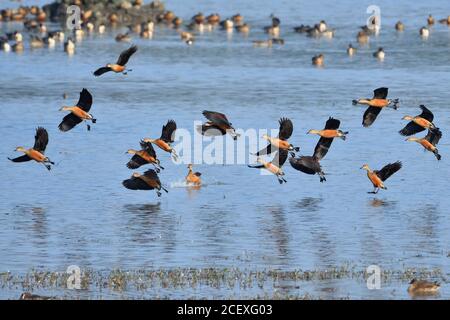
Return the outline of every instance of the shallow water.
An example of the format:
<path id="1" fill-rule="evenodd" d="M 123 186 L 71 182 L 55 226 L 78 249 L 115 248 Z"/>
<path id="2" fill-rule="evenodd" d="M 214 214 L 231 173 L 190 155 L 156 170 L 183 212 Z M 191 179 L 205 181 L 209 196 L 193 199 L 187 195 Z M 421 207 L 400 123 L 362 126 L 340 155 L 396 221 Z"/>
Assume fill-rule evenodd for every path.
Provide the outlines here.
<path id="1" fill-rule="evenodd" d="M 165 5 L 186 20 L 198 11 L 221 13 L 222 18 L 240 12 L 253 28 L 248 38 L 236 33 L 228 37 L 220 30 L 198 36 L 194 46 L 186 47 L 174 30 L 157 27 L 153 40 L 133 39 L 140 49 L 128 64 L 133 70 L 128 76 L 108 75 L 94 79 L 92 71 L 117 56 L 127 45 L 114 42 L 113 34 L 88 36 L 78 45 L 76 55 L 68 57 L 59 46 L 55 49 L 26 50 L 22 55 L 0 52 L 0 117 L 1 153 L 0 168 L 0 270 L 23 274 L 32 269 L 63 271 L 71 264 L 96 270 L 193 267 L 230 267 L 246 269 L 325 269 L 346 264 L 362 269 L 374 263 L 386 271 L 413 268 L 441 269 L 444 276 L 432 279 L 444 283 L 439 298 L 450 298 L 446 277 L 450 271 L 449 257 L 450 223 L 448 216 L 449 143 L 446 134 L 450 128 L 449 114 L 450 28 L 437 24 L 426 42 L 417 33 L 429 12 L 439 19 L 450 12 L 447 2 L 433 0 L 418 4 L 408 1 L 378 1 L 382 16 L 382 32 L 352 58 L 346 57 L 346 48 L 368 16 L 364 10 L 374 1 L 344 2 L 330 5 L 323 1 L 204 1 L 200 4 L 190 1 L 172 0 Z M 347 141 L 335 141 L 322 163 L 328 181 L 320 185 L 318 176 L 307 176 L 285 165 L 287 183 L 280 186 L 273 176 L 263 176 L 243 165 L 196 165 L 206 185 L 198 190 L 181 186 L 187 166 L 173 164 L 166 153 L 157 153 L 166 169 L 159 175 L 170 191 L 158 199 L 154 192 L 134 192 L 123 188 L 120 182 L 132 174 L 124 165 L 130 157 L 123 152 L 136 147 L 142 137 L 159 134 L 162 124 L 173 117 L 179 126 L 193 132 L 193 120 L 201 121 L 204 108 L 225 112 L 237 128 L 276 128 L 279 116 L 290 117 L 294 123 L 293 143 L 301 146 L 301 154 L 312 154 L 317 138 L 304 134 L 311 128 L 321 129 L 329 115 L 341 119 L 341 129 L 350 131 Z M 439 161 L 397 133 L 406 123 L 400 119 L 406 114 L 419 114 L 418 104 L 426 104 L 434 112 L 435 122 L 445 134 L 438 146 L 443 159 Z M 395 282 L 379 290 L 368 290 L 364 281 L 334 281 L 328 283 L 318 282 L 307 285 L 307 292 L 329 298 L 406 298 L 407 281 Z M 95 98 L 92 112 L 99 120 L 90 133 L 82 125 L 67 133 L 59 133 L 57 126 L 63 114 L 57 111 L 62 105 L 76 101 L 82 87 L 88 88 Z M 34 130 L 37 125 L 47 127 L 50 137 L 47 153 L 57 164 L 50 173 L 36 163 L 14 164 L 8 161 L 17 145 L 32 146 Z M 401 99 L 400 110 L 384 109 L 372 127 L 363 129 L 361 121 L 364 108 L 350 105 L 352 99 L 371 96 L 372 90 L 381 86 L 390 87 L 390 97 Z M 402 160 L 405 167 L 387 181 L 388 190 L 370 196 L 371 185 L 360 167 L 365 162 L 376 168 L 397 160 Z M 285 46 L 268 49 L 252 47 L 251 40 L 266 39 L 261 28 L 269 23 L 272 11 L 282 19 L 282 36 L 286 42 Z M 311 39 L 291 31 L 295 25 L 311 24 L 324 18 L 337 31 L 334 40 Z M 171 298 L 190 296 L 205 297 L 228 295 L 228 290 L 205 291 L 174 291 L 164 293 Z M 318 69 L 311 66 L 311 57 L 321 52 L 325 54 L 325 68 Z M 370 54 L 383 45 L 387 54 L 384 62 L 379 62 Z M 0 298 L 16 298 L 19 289 L 0 290 Z M 406 24 L 405 32 L 398 35 L 392 27 L 399 18 Z M 245 297 L 260 294 L 258 288 L 234 294 Z M 15 30 L 17 25 L 0 23 L 1 30 Z M 286 289 L 290 295 L 305 293 L 294 286 Z M 105 297 L 118 297 L 112 292 Z M 65 91 L 69 100 L 61 98 Z"/>

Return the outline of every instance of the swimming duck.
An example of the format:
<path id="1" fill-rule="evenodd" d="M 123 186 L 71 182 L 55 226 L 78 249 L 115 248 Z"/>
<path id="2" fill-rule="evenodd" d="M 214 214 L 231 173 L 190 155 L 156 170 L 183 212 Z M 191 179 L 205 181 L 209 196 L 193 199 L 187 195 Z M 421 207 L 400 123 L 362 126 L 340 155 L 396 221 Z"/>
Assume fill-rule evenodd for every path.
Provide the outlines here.
<path id="1" fill-rule="evenodd" d="M 327 31 L 328 27 L 325 21 L 323 20 L 321 20 L 318 25 L 318 28 L 319 32 L 323 33 L 323 32 Z"/>
<path id="2" fill-rule="evenodd" d="M 156 153 L 151 142 L 145 142 L 141 140 L 140 144 L 141 150 L 128 149 L 127 154 L 132 154 L 133 156 L 127 164 L 128 169 L 136 169 L 146 164 L 154 164 L 156 172 L 160 173 L 160 169 L 165 169 L 160 165 L 160 161 L 157 158 Z"/>
<path id="3" fill-rule="evenodd" d="M 278 37 L 280 33 L 280 19 L 276 17 L 273 15 L 271 15 L 272 20 L 272 24 L 273 25 L 264 27 L 264 31 L 269 34 L 273 36 Z"/>
<path id="4" fill-rule="evenodd" d="M 394 162 L 396 163 L 391 163 L 385 166 L 380 170 L 376 170 L 372 171 L 366 163 L 360 168 L 367 171 L 367 175 L 369 179 L 372 183 L 374 187 L 374 191 L 367 193 L 377 194 L 380 188 L 386 190 L 384 183 L 388 178 L 401 169 L 402 165 L 401 161 Z"/>
<path id="5" fill-rule="evenodd" d="M 256 47 L 272 47 L 273 45 L 273 40 L 271 39 L 267 39 L 269 40 L 257 40 L 253 41 L 253 46 Z"/>
<path id="6" fill-rule="evenodd" d="M 374 90 L 374 94 L 373 98 L 359 99 L 352 101 L 353 105 L 361 104 L 362 105 L 367 105 L 369 106 L 365 112 L 363 116 L 363 123 L 362 123 L 364 127 L 368 127 L 373 124 L 381 110 L 386 107 L 392 107 L 395 111 L 398 107 L 399 99 L 387 99 L 388 92 L 388 88 L 382 87 Z"/>
<path id="7" fill-rule="evenodd" d="M 15 42 L 17 43 L 13 44 L 11 48 L 12 48 L 13 52 L 17 52 L 20 53 L 24 51 L 24 46 L 22 41 L 18 42 Z"/>
<path id="8" fill-rule="evenodd" d="M 312 64 L 316 66 L 319 66 L 320 67 L 324 65 L 324 55 L 322 54 L 321 54 L 314 56 L 312 59 Z"/>
<path id="9" fill-rule="evenodd" d="M 357 50 L 355 47 L 353 47 L 351 43 L 350 43 L 347 49 L 347 54 L 350 56 L 352 56 L 356 54 Z"/>
<path id="10" fill-rule="evenodd" d="M 42 296 L 34 294 L 28 292 L 23 292 L 19 298 L 19 300 L 51 300 L 54 298 L 46 296 Z"/>
<path id="11" fill-rule="evenodd" d="M 217 13 L 213 14 L 212 14 L 207 17 L 206 20 L 208 23 L 209 24 L 214 26 L 215 25 L 219 24 L 220 22 L 220 15 Z"/>
<path id="12" fill-rule="evenodd" d="M 313 156 L 302 156 L 296 157 L 291 152 L 291 156 L 289 159 L 291 166 L 295 169 L 307 174 L 312 175 L 318 174 L 321 182 L 326 181 L 325 175 L 320 164 L 320 160 L 326 155 L 333 139 L 330 139 L 321 137 L 315 147 L 314 151 Z"/>
<path id="13" fill-rule="evenodd" d="M 413 117 L 408 115 L 405 116 L 401 119 L 410 121 L 403 129 L 398 132 L 402 135 L 409 136 L 423 131 L 426 129 L 432 130 L 437 129 L 433 122 L 434 116 L 432 112 L 427 108 L 423 105 L 420 105 L 422 112 L 421 114 Z"/>
<path id="14" fill-rule="evenodd" d="M 436 282 L 428 282 L 430 281 L 412 279 L 409 286 L 407 290 L 409 294 L 413 296 L 420 295 L 433 295 L 437 294 L 440 288 L 440 284 Z"/>
<path id="15" fill-rule="evenodd" d="M 237 134 L 234 128 L 225 115 L 221 113 L 217 112 L 204 110 L 202 113 L 208 121 L 204 125 L 197 126 L 197 130 L 200 134 L 210 136 L 215 136 L 224 135 L 227 133 L 229 133 L 235 141 L 241 134 Z"/>
<path id="16" fill-rule="evenodd" d="M 293 130 L 293 124 L 291 120 L 287 118 L 280 118 L 278 122 L 279 122 L 279 133 L 277 137 L 271 137 L 268 135 L 263 135 L 263 138 L 269 142 L 269 143 L 266 147 L 259 151 L 254 155 L 258 156 L 263 155 L 270 154 L 278 150 L 284 150 L 294 152 L 298 152 L 300 147 L 295 147 L 289 143 L 288 139 L 292 136 Z"/>
<path id="17" fill-rule="evenodd" d="M 234 24 L 232 20 L 231 19 L 227 19 L 225 20 L 224 20 L 220 22 L 220 26 L 225 30 L 228 31 L 232 31 L 234 26 Z"/>
<path id="18" fill-rule="evenodd" d="M 313 28 L 308 25 L 303 25 L 302 23 L 302 25 L 295 27 L 294 26 L 294 31 L 298 33 L 306 33 L 310 32 Z"/>
<path id="19" fill-rule="evenodd" d="M 115 40 L 118 42 L 131 42 L 131 38 L 128 32 L 123 34 L 119 33 L 115 38 Z"/>
<path id="20" fill-rule="evenodd" d="M 7 38 L 0 38 L 0 50 L 2 50 L 6 52 L 12 51 L 11 50 L 11 45 L 9 43 Z"/>
<path id="21" fill-rule="evenodd" d="M 307 134 L 316 134 L 318 135 L 326 141 L 323 142 L 329 142 L 329 146 L 330 145 L 334 138 L 340 138 L 345 141 L 346 139 L 346 135 L 349 133 L 338 129 L 340 125 L 340 121 L 331 117 L 327 120 L 327 121 L 323 130 L 316 130 L 312 129 L 307 132 Z M 325 140 L 327 139 L 331 140 L 329 141 Z"/>
<path id="22" fill-rule="evenodd" d="M 429 15 L 427 19 L 427 24 L 429 25 L 433 25 L 435 24 L 435 20 L 433 16 L 430 14 Z"/>
<path id="23" fill-rule="evenodd" d="M 23 151 L 24 155 L 13 159 L 7 158 L 12 161 L 17 163 L 21 162 L 25 162 L 33 160 L 44 165 L 48 170 L 51 170 L 51 165 L 55 164 L 47 157 L 44 154 L 46 148 L 49 140 L 48 136 L 48 132 L 43 127 L 38 127 L 36 130 L 35 141 L 34 146 L 29 149 L 22 147 L 18 147 L 14 150 L 22 153 Z"/>
<path id="24" fill-rule="evenodd" d="M 437 128 L 434 130 L 428 130 L 428 131 L 427 135 L 423 138 L 419 138 L 413 137 L 407 138 L 406 141 L 413 141 L 418 143 L 422 145 L 426 151 L 429 151 L 433 153 L 437 159 L 437 160 L 441 160 L 441 156 L 436 146 L 442 136 L 442 132 Z"/>
<path id="25" fill-rule="evenodd" d="M 381 46 L 374 54 L 373 52 L 373 56 L 379 60 L 384 60 L 385 56 L 385 53 L 383 48 Z"/>
<path id="26" fill-rule="evenodd" d="M 250 29 L 250 27 L 247 23 L 243 23 L 245 24 L 237 25 L 235 27 L 236 31 L 242 33 L 249 33 Z"/>
<path id="27" fill-rule="evenodd" d="M 183 23 L 183 19 L 182 19 L 179 17 L 175 17 L 172 21 L 172 23 L 175 28 L 179 28 Z"/>
<path id="28" fill-rule="evenodd" d="M 203 15 L 204 14 L 200 12 L 198 13 L 191 18 L 191 20 L 197 24 L 203 24 L 205 21 L 205 16 Z"/>
<path id="29" fill-rule="evenodd" d="M 43 39 L 38 36 L 32 34 L 30 42 L 30 47 L 33 48 L 40 48 L 44 47 L 44 43 Z"/>
<path id="30" fill-rule="evenodd" d="M 161 149 L 171 154 L 176 161 L 179 158 L 175 150 L 171 147 L 171 143 L 175 142 L 174 141 L 175 132 L 177 128 L 176 122 L 173 120 L 168 120 L 168 122 L 162 128 L 162 132 L 160 138 L 156 139 L 146 138 L 143 139 L 143 142 L 148 143 L 152 143 L 156 145 Z"/>
<path id="31" fill-rule="evenodd" d="M 419 34 L 422 36 L 420 37 L 427 38 L 429 37 L 429 29 L 426 27 L 422 27 L 421 29 L 420 27 Z"/>
<path id="32" fill-rule="evenodd" d="M 181 40 L 188 41 L 186 40 L 194 39 L 194 35 L 190 32 L 184 31 L 179 31 L 180 36 Z"/>
<path id="33" fill-rule="evenodd" d="M 95 28 L 94 24 L 92 22 L 88 22 L 87 24 L 86 22 L 86 28 L 89 33 L 90 33 L 94 32 Z"/>
<path id="34" fill-rule="evenodd" d="M 284 172 L 281 168 L 286 161 L 288 157 L 288 152 L 287 150 L 279 149 L 275 155 L 272 161 L 268 162 L 266 161 L 260 157 L 257 158 L 258 165 L 248 165 L 249 168 L 263 169 L 263 168 L 276 176 L 280 184 L 285 183 L 287 182 L 284 177 L 285 173 Z"/>
<path id="35" fill-rule="evenodd" d="M 357 35 L 357 41 L 358 43 L 363 45 L 368 43 L 369 41 L 369 36 L 366 32 L 362 31 L 359 31 Z"/>
<path id="36" fill-rule="evenodd" d="M 162 193 L 161 194 L 160 190 L 164 190 L 168 194 L 168 190 L 163 187 L 159 178 L 157 174 L 153 169 L 148 169 L 150 170 L 145 171 L 143 175 L 137 173 L 133 173 L 130 179 L 125 179 L 122 183 L 125 188 L 132 190 L 152 190 L 157 189 L 157 196 L 160 197 Z"/>
<path id="37" fill-rule="evenodd" d="M 140 37 L 146 39 L 151 39 L 153 36 L 153 32 L 149 31 L 148 29 L 144 29 L 140 34 Z"/>
<path id="38" fill-rule="evenodd" d="M 98 27 L 98 33 L 100 34 L 104 34 L 106 30 L 106 26 L 104 24 L 100 24 Z"/>
<path id="39" fill-rule="evenodd" d="M 104 67 L 102 67 L 98 69 L 94 72 L 94 76 L 100 76 L 105 73 L 112 71 L 116 73 L 123 73 L 125 76 L 129 71 L 133 71 L 130 69 L 126 70 L 126 65 L 129 60 L 129 59 L 138 49 L 136 45 L 132 46 L 128 49 L 123 51 L 120 55 L 116 63 L 117 64 L 108 64 Z"/>
<path id="40" fill-rule="evenodd" d="M 364 33 L 368 34 L 369 35 L 378 35 L 380 31 L 380 24 L 376 16 L 373 16 L 370 21 L 370 24 L 366 25 L 360 27 Z"/>
<path id="41" fill-rule="evenodd" d="M 450 14 L 447 18 L 441 19 L 440 18 L 439 23 L 444 24 L 450 25 Z"/>
<path id="42" fill-rule="evenodd" d="M 233 14 L 232 18 L 231 18 L 236 25 L 241 25 L 243 23 L 244 19 L 242 15 L 238 13 L 234 15 Z"/>
<path id="43" fill-rule="evenodd" d="M 201 184 L 201 173 L 199 172 L 195 172 L 192 170 L 193 166 L 194 165 L 190 164 L 188 166 L 188 173 L 185 179 L 187 184 L 196 186 L 200 186 Z"/>
<path id="44" fill-rule="evenodd" d="M 400 21 L 398 21 L 395 25 L 395 29 L 400 32 L 403 32 L 404 30 L 404 24 Z"/>
<path id="45" fill-rule="evenodd" d="M 40 23 L 39 26 L 39 31 L 42 35 L 43 34 L 47 33 L 47 27 L 44 23 Z"/>
<path id="46" fill-rule="evenodd" d="M 80 123 L 84 121 L 90 121 L 95 124 L 97 120 L 88 112 L 91 108 L 93 100 L 92 96 L 87 89 L 83 88 L 80 94 L 79 100 L 75 106 L 63 106 L 59 111 L 70 111 L 70 113 L 64 117 L 62 121 L 58 127 L 61 131 L 65 132 L 70 130 Z M 85 123 L 87 124 L 87 129 L 89 132 L 91 128 L 89 124 Z"/>
<path id="47" fill-rule="evenodd" d="M 48 36 L 43 39 L 43 40 L 46 45 L 50 48 L 54 48 L 56 44 L 56 42 L 55 38 L 51 36 Z"/>

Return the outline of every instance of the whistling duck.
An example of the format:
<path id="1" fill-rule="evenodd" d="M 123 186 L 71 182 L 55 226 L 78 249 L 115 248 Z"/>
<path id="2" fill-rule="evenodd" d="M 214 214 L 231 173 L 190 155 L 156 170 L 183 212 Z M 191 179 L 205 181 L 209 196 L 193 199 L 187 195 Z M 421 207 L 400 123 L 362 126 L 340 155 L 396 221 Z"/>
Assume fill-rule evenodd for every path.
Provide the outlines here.
<path id="1" fill-rule="evenodd" d="M 353 47 L 351 43 L 350 43 L 347 49 L 347 54 L 350 56 L 352 56 L 356 54 L 357 50 L 357 49 Z"/>
<path id="2" fill-rule="evenodd" d="M 125 188 L 132 190 L 151 190 L 156 189 L 158 197 L 160 197 L 162 193 L 160 191 L 161 189 L 168 193 L 168 190 L 163 187 L 157 174 L 153 169 L 148 169 L 150 170 L 145 171 L 143 175 L 137 173 L 133 173 L 130 179 L 125 179 L 122 183 Z"/>
<path id="3" fill-rule="evenodd" d="M 324 62 L 324 55 L 322 54 L 321 54 L 314 56 L 312 59 L 312 64 L 319 67 L 323 66 Z"/>
<path id="4" fill-rule="evenodd" d="M 205 21 L 205 17 L 200 11 L 199 13 L 195 15 L 190 19 L 197 24 L 203 24 Z"/>
<path id="5" fill-rule="evenodd" d="M 401 169 L 402 165 L 401 161 L 394 162 L 396 163 L 391 163 L 385 166 L 380 170 L 376 170 L 372 171 L 366 163 L 360 168 L 367 171 L 367 175 L 369 179 L 372 183 L 374 187 L 374 191 L 367 193 L 377 194 L 380 188 L 386 190 L 384 183 L 388 178 Z"/>
<path id="6" fill-rule="evenodd" d="M 392 107 L 395 111 L 398 107 L 399 99 L 387 99 L 388 92 L 388 88 L 382 87 L 374 90 L 374 95 L 372 99 L 369 98 L 363 99 L 352 100 L 353 105 L 361 104 L 362 105 L 367 105 L 369 106 L 365 112 L 363 116 L 363 123 L 362 123 L 364 127 L 368 127 L 373 124 L 375 120 L 383 107 Z"/>
<path id="7" fill-rule="evenodd" d="M 298 33 L 306 33 L 313 29 L 308 25 L 306 25 L 306 26 L 302 24 L 302 25 L 295 27 L 294 26 L 294 31 Z"/>
<path id="8" fill-rule="evenodd" d="M 416 142 L 420 144 L 424 147 L 424 149 L 433 153 L 437 159 L 437 160 L 441 160 L 441 156 L 438 152 L 438 150 L 436 146 L 442 136 L 442 132 L 437 128 L 434 130 L 429 130 L 427 134 L 424 138 L 419 138 L 411 137 L 406 139 L 406 141 L 412 141 Z"/>
<path id="9" fill-rule="evenodd" d="M 159 139 L 155 139 L 147 138 L 143 139 L 143 143 L 144 142 L 152 143 L 158 146 L 162 150 L 172 154 L 173 158 L 177 161 L 178 157 L 175 150 L 171 147 L 171 143 L 175 142 L 174 141 L 175 132 L 177 128 L 176 122 L 173 120 L 168 120 L 167 124 L 162 127 L 162 131 L 161 135 Z"/>
<path id="10" fill-rule="evenodd" d="M 0 38 L 0 50 L 7 52 L 10 52 L 11 50 L 11 45 L 9 43 L 7 38 Z"/>
<path id="11" fill-rule="evenodd" d="M 221 113 L 212 111 L 208 111 L 204 110 L 202 113 L 208 121 L 204 124 L 197 127 L 197 130 L 200 134 L 205 135 L 213 136 L 224 135 L 227 133 L 229 133 L 235 141 L 241 134 L 237 134 L 234 128 L 225 115 Z"/>
<path id="12" fill-rule="evenodd" d="M 420 105 L 422 112 L 421 114 L 413 117 L 408 115 L 405 116 L 401 119 L 410 121 L 403 129 L 398 132 L 402 135 L 409 136 L 423 131 L 426 129 L 432 130 L 437 129 L 433 122 L 434 116 L 432 112 L 427 108 L 423 105 Z"/>
<path id="13" fill-rule="evenodd" d="M 138 49 L 136 45 L 132 46 L 128 49 L 123 51 L 120 55 L 116 63 L 117 64 L 108 64 L 104 67 L 97 69 L 94 73 L 95 76 L 100 76 L 105 73 L 112 71 L 116 73 L 123 73 L 125 76 L 128 72 L 133 71 L 130 69 L 126 70 L 126 65 L 129 60 L 129 59 Z"/>
<path id="14" fill-rule="evenodd" d="M 242 24 L 244 19 L 242 15 L 238 13 L 232 16 L 232 18 L 233 22 L 237 25 L 241 25 Z"/>
<path id="15" fill-rule="evenodd" d="M 31 37 L 30 43 L 30 47 L 33 48 L 40 48 L 44 47 L 44 42 L 39 36 L 33 35 Z"/>
<path id="16" fill-rule="evenodd" d="M 291 120 L 287 118 L 280 118 L 279 123 L 279 133 L 277 137 L 271 137 L 266 134 L 262 137 L 270 143 L 263 149 L 259 151 L 254 155 L 258 156 L 263 155 L 270 154 L 274 152 L 279 149 L 288 151 L 297 152 L 300 150 L 299 147 L 295 147 L 287 141 L 291 136 L 293 132 L 293 124 Z"/>
<path id="17" fill-rule="evenodd" d="M 106 26 L 104 24 L 100 24 L 98 27 L 98 33 L 100 34 L 104 34 L 106 30 Z"/>
<path id="18" fill-rule="evenodd" d="M 440 18 L 439 23 L 444 24 L 450 25 L 450 14 L 447 18 L 441 19 Z"/>
<path id="19" fill-rule="evenodd" d="M 44 165 L 48 170 L 52 170 L 50 165 L 55 165 L 49 158 L 44 155 L 45 150 L 48 143 L 48 132 L 43 127 L 37 127 L 35 137 L 35 142 L 33 148 L 27 149 L 23 147 L 18 147 L 14 150 L 22 153 L 23 151 L 24 155 L 13 159 L 7 158 L 13 162 L 25 162 L 33 160 Z"/>
<path id="20" fill-rule="evenodd" d="M 115 38 L 116 42 L 131 42 L 131 38 L 128 32 L 127 33 L 121 34 L 117 34 Z"/>
<path id="21" fill-rule="evenodd" d="M 248 165 L 248 167 L 252 168 L 263 169 L 263 168 L 276 176 L 280 184 L 287 182 L 283 176 L 285 175 L 284 171 L 281 168 L 286 161 L 288 156 L 288 152 L 287 150 L 279 149 L 272 160 L 272 161 L 268 162 L 261 158 L 262 157 L 257 157 L 257 162 L 260 164 L 256 165 Z"/>
<path id="22" fill-rule="evenodd" d="M 218 25 L 216 24 L 220 23 L 220 15 L 217 13 L 212 13 L 214 14 L 210 14 L 207 18 L 206 16 L 206 21 L 211 25 Z"/>
<path id="23" fill-rule="evenodd" d="M 340 138 L 345 141 L 346 139 L 346 135 L 349 133 L 338 129 L 340 125 L 340 121 L 331 117 L 327 120 L 327 121 L 323 130 L 316 130 L 312 129 L 307 132 L 307 134 L 316 134 L 325 139 L 331 139 L 330 143 L 330 145 L 333 139 L 334 138 Z"/>
<path id="24" fill-rule="evenodd" d="M 363 31 L 359 31 L 357 35 L 357 42 L 360 44 L 367 44 L 369 41 L 369 35 Z"/>
<path id="25" fill-rule="evenodd" d="M 272 15 L 271 16 L 272 20 L 272 24 L 273 25 L 264 27 L 264 31 L 269 34 L 276 37 L 279 36 L 280 30 L 280 19 Z"/>
<path id="26" fill-rule="evenodd" d="M 128 169 L 136 169 L 146 164 L 153 164 L 155 168 L 156 172 L 160 173 L 160 169 L 165 169 L 160 165 L 160 161 L 157 158 L 156 153 L 152 145 L 152 143 L 148 142 L 140 141 L 141 150 L 129 149 L 126 153 L 134 155 L 131 159 L 127 164 Z"/>
<path id="27" fill-rule="evenodd" d="M 380 24 L 376 16 L 373 16 L 370 22 L 370 25 L 365 25 L 360 27 L 364 33 L 369 34 L 378 35 L 380 31 Z"/>
<path id="28" fill-rule="evenodd" d="M 437 294 L 440 288 L 440 284 L 436 282 L 429 282 L 424 280 L 420 280 L 412 279 L 409 286 L 407 290 L 409 294 L 414 296 L 417 295 L 433 295 Z"/>
<path id="29" fill-rule="evenodd" d="M 302 156 L 296 157 L 291 152 L 291 156 L 289 159 L 290 165 L 295 169 L 307 174 L 313 175 L 318 174 L 320 178 L 320 182 L 326 181 L 325 174 L 322 169 L 320 164 L 320 160 L 326 155 L 333 139 L 321 137 L 315 147 L 313 156 Z"/>
<path id="30" fill-rule="evenodd" d="M 172 23 L 175 28 L 179 28 L 182 24 L 183 23 L 183 19 L 182 19 L 179 17 L 175 17 L 172 21 Z"/>
<path id="31" fill-rule="evenodd" d="M 273 45 L 273 40 L 271 39 L 267 39 L 269 40 L 257 40 L 253 41 L 253 46 L 256 47 L 272 47 Z"/>
<path id="32" fill-rule="evenodd" d="M 50 36 L 45 37 L 43 40 L 46 45 L 50 48 L 54 48 L 56 44 L 56 41 L 54 37 L 49 35 Z"/>
<path id="33" fill-rule="evenodd" d="M 180 36 L 181 40 L 188 41 L 186 40 L 194 39 L 194 35 L 190 32 L 184 31 L 179 31 Z"/>
<path id="34" fill-rule="evenodd" d="M 95 32 L 94 31 L 95 27 L 93 23 L 92 22 L 89 22 L 86 24 L 86 28 L 89 33 Z"/>
<path id="35" fill-rule="evenodd" d="M 19 300 L 50 300 L 54 299 L 52 297 L 42 296 L 34 294 L 28 292 L 23 292 L 19 298 Z"/>
<path id="36" fill-rule="evenodd" d="M 250 31 L 250 26 L 246 23 L 245 23 L 241 25 L 236 25 L 235 28 L 237 32 L 244 33 L 249 33 Z"/>
<path id="37" fill-rule="evenodd" d="M 400 32 L 403 32 L 404 30 L 404 24 L 400 21 L 398 21 L 395 25 L 395 29 Z"/>
<path id="38" fill-rule="evenodd" d="M 379 60 L 384 60 L 385 56 L 385 54 L 384 49 L 380 47 L 377 51 L 373 53 L 373 56 Z"/>
<path id="39" fill-rule="evenodd" d="M 12 49 L 14 53 L 15 52 L 22 53 L 24 51 L 24 47 L 23 42 L 16 42 L 16 43 L 12 45 Z"/>
<path id="40" fill-rule="evenodd" d="M 433 16 L 430 14 L 429 15 L 427 19 L 427 24 L 429 25 L 433 25 L 435 24 L 435 20 Z"/>
<path id="41" fill-rule="evenodd" d="M 193 165 L 189 163 L 188 168 L 188 173 L 185 179 L 187 184 L 191 184 L 195 186 L 200 186 L 201 184 L 201 177 L 200 179 L 201 173 L 199 172 L 193 172 L 192 167 L 193 169 Z"/>
<path id="42" fill-rule="evenodd" d="M 420 37 L 427 38 L 429 37 L 429 29 L 427 27 L 423 27 L 419 30 L 419 34 L 422 36 Z"/>
<path id="43" fill-rule="evenodd" d="M 92 115 L 88 113 L 91 108 L 93 99 L 91 93 L 86 89 L 84 87 L 80 94 L 79 100 L 75 106 L 63 106 L 59 111 L 70 111 L 70 114 L 66 115 L 58 126 L 61 131 L 65 132 L 70 130 L 78 124 L 84 121 L 91 121 L 92 123 L 96 123 L 96 119 Z M 89 124 L 87 124 L 87 129 L 89 132 L 91 128 Z"/>
<path id="44" fill-rule="evenodd" d="M 234 26 L 234 24 L 232 20 L 231 19 L 227 19 L 222 21 L 221 20 L 220 25 L 222 28 L 223 29 L 227 31 L 232 31 Z"/>
<path id="45" fill-rule="evenodd" d="M 144 29 L 140 34 L 140 37 L 146 39 L 151 39 L 153 36 L 153 32 L 149 31 L 148 29 Z"/>

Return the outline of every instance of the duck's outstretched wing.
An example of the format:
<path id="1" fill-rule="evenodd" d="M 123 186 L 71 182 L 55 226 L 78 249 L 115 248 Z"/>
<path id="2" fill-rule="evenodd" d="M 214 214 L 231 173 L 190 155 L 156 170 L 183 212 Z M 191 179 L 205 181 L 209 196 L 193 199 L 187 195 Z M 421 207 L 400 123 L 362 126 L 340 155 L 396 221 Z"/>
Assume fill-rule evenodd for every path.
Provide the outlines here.
<path id="1" fill-rule="evenodd" d="M 399 170 L 401 169 L 402 165 L 403 164 L 399 161 L 396 161 L 398 162 L 387 164 L 389 165 L 384 166 L 381 170 L 377 171 L 374 171 L 379 178 L 383 181 L 387 180 L 387 179 Z"/>
<path id="2" fill-rule="evenodd" d="M 82 122 L 82 120 L 77 116 L 72 113 L 70 113 L 64 117 L 62 121 L 59 125 L 58 127 L 61 131 L 66 132 L 70 130 L 78 124 Z"/>
<path id="3" fill-rule="evenodd" d="M 362 123 L 364 127 L 368 127 L 373 124 L 381 110 L 381 108 L 377 107 L 368 107 L 363 116 L 363 121 Z"/>

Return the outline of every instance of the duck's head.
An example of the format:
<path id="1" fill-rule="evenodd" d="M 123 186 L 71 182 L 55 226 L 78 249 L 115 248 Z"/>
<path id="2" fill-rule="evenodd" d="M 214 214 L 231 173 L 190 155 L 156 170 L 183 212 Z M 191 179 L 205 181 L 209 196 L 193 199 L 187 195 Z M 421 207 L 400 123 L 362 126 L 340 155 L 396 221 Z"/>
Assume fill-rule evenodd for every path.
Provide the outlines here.
<path id="1" fill-rule="evenodd" d="M 190 170 L 192 170 L 193 166 L 192 164 L 188 164 L 187 168 Z"/>
<path id="2" fill-rule="evenodd" d="M 136 152 L 136 150 L 132 149 L 128 149 L 126 152 L 126 154 L 135 154 Z"/>
<path id="3" fill-rule="evenodd" d="M 111 68 L 112 64 L 109 63 L 107 64 L 106 65 L 107 68 Z"/>
<path id="4" fill-rule="evenodd" d="M 368 165 L 369 164 L 365 164 L 359 169 L 363 169 L 369 171 L 370 169 Z"/>
<path id="5" fill-rule="evenodd" d="M 154 139 L 148 138 L 144 138 L 143 141 L 145 143 L 153 143 L 154 141 Z"/>
<path id="6" fill-rule="evenodd" d="M 417 280 L 415 278 L 411 280 L 409 284 L 413 284 L 417 282 Z"/>
<path id="7" fill-rule="evenodd" d="M 311 128 L 308 132 L 307 130 L 307 134 L 314 134 L 318 133 L 318 130 L 312 129 Z"/>
<path id="8" fill-rule="evenodd" d="M 20 146 L 16 148 L 15 151 L 20 152 L 26 152 L 26 149 L 23 147 Z"/>
<path id="9" fill-rule="evenodd" d="M 141 175 L 139 173 L 135 172 L 132 174 L 133 179 L 134 178 L 139 178 Z"/>
<path id="10" fill-rule="evenodd" d="M 414 141 L 415 142 L 419 140 L 419 139 L 414 137 L 410 137 L 404 140 L 407 141 Z"/>
<path id="11" fill-rule="evenodd" d="M 61 111 L 71 111 L 71 107 L 67 106 L 63 106 L 58 110 Z"/>

